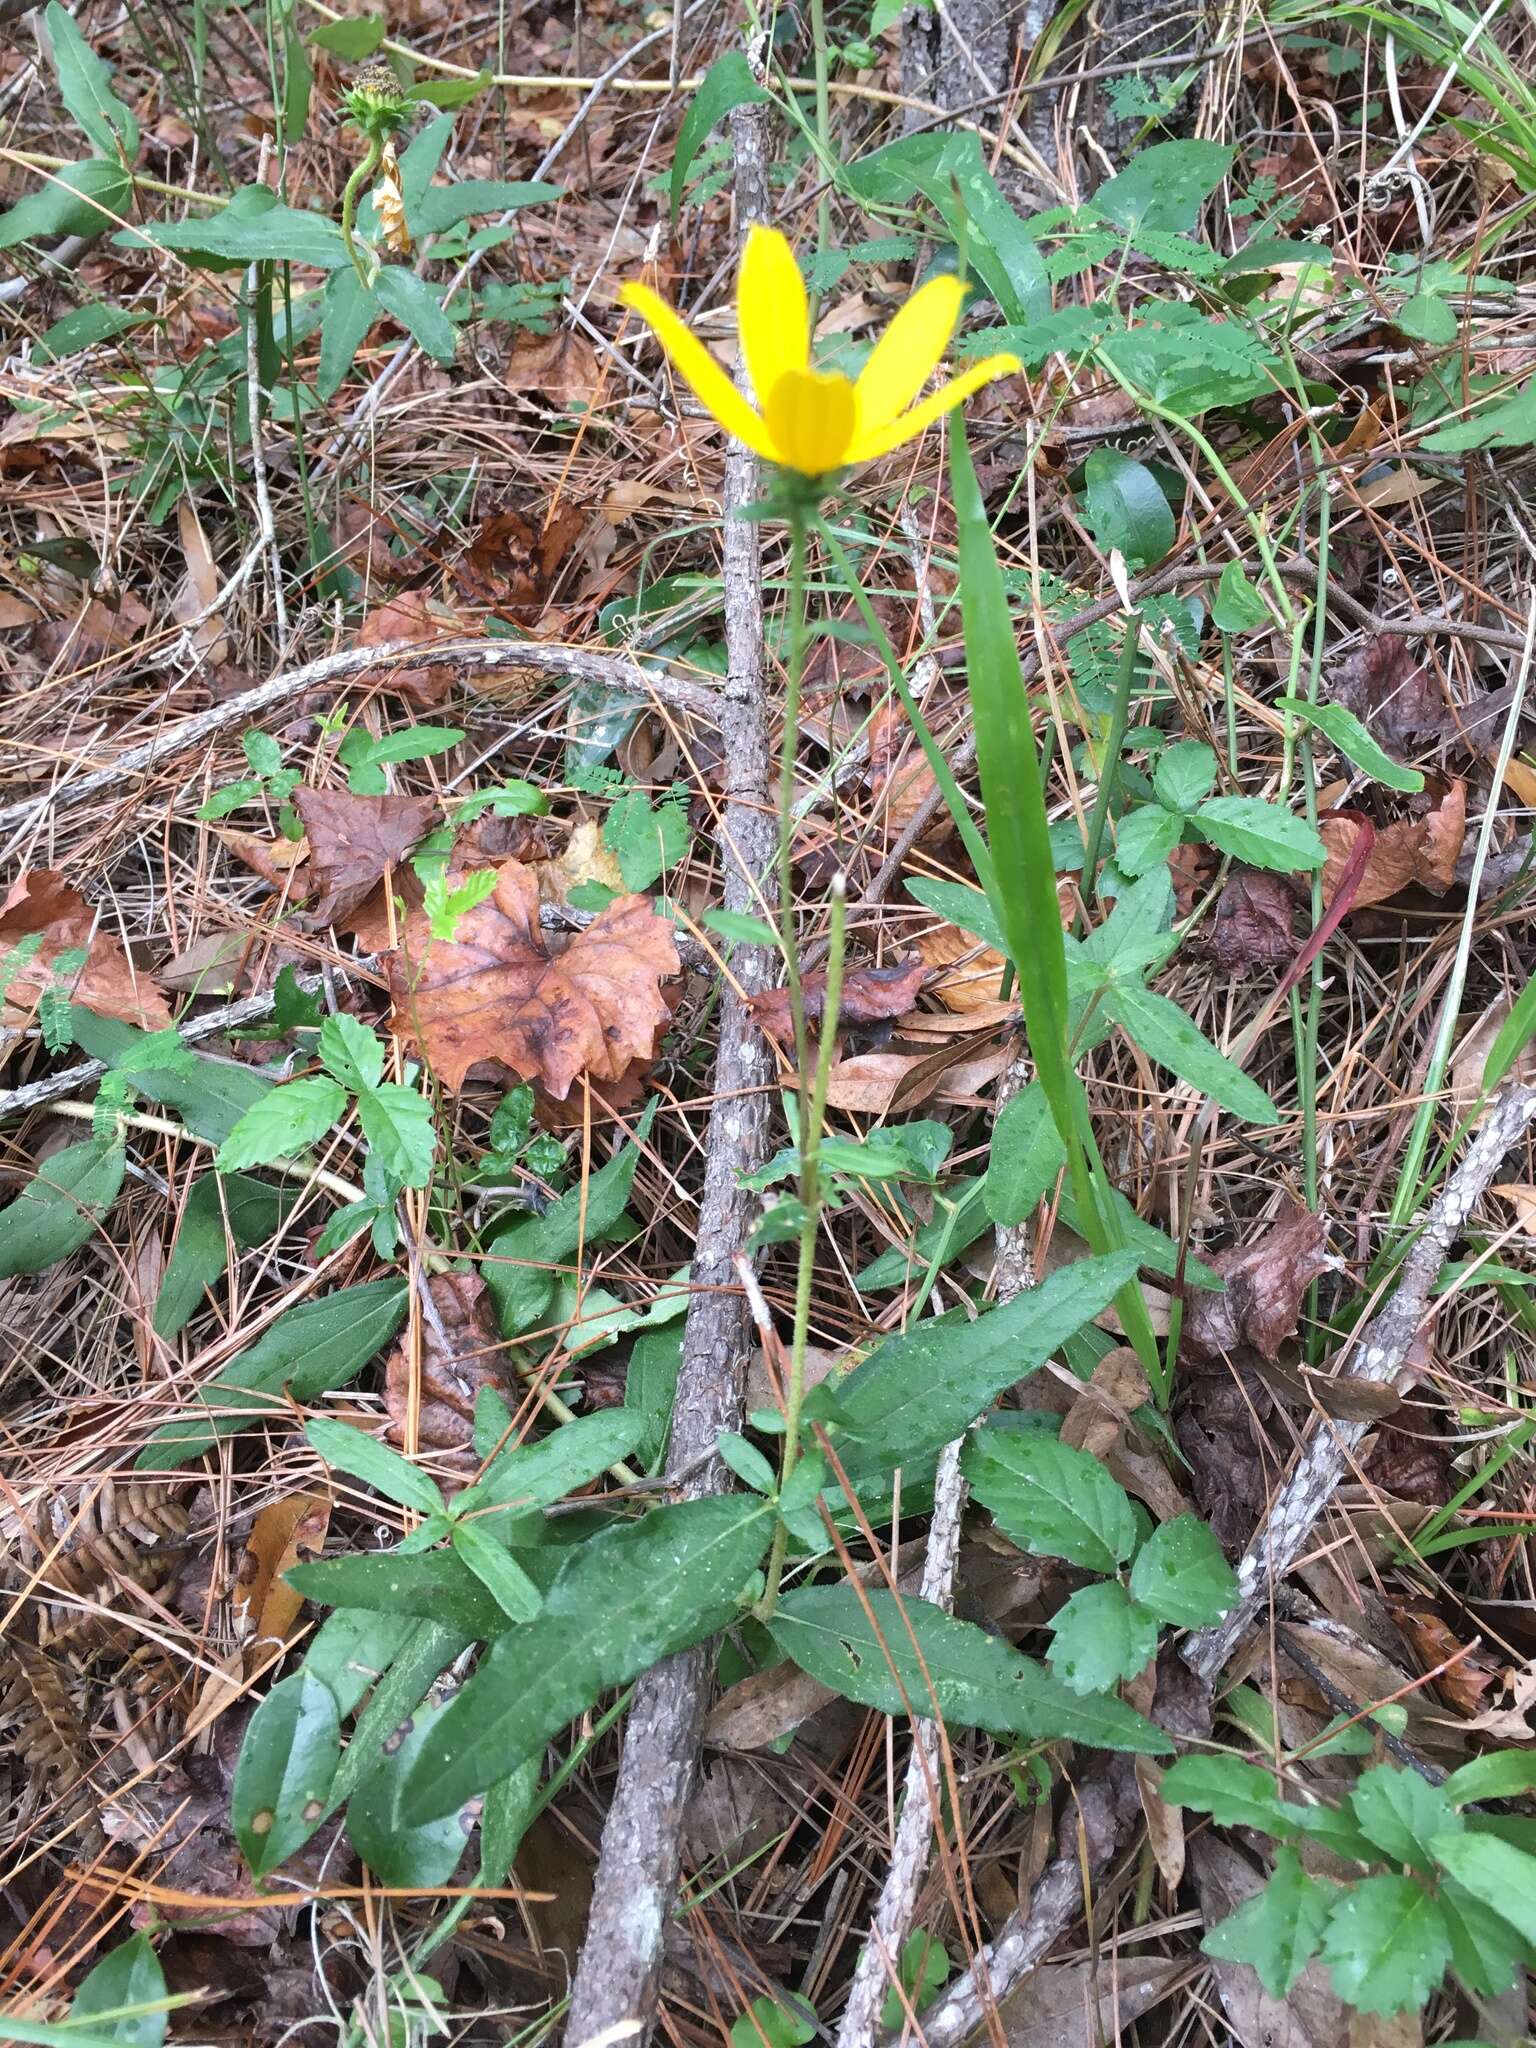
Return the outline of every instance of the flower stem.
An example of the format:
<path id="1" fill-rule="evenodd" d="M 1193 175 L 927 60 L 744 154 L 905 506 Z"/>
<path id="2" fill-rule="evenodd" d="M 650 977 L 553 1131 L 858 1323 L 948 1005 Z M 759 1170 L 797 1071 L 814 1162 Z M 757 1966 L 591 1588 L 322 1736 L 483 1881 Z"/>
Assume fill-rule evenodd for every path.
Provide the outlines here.
<path id="1" fill-rule="evenodd" d="M 382 145 L 378 137 L 371 137 L 364 157 L 349 177 L 343 193 L 340 227 L 352 264 L 365 293 L 371 292 L 372 286 L 354 232 L 354 213 L 359 192 L 375 173 L 382 159 Z"/>

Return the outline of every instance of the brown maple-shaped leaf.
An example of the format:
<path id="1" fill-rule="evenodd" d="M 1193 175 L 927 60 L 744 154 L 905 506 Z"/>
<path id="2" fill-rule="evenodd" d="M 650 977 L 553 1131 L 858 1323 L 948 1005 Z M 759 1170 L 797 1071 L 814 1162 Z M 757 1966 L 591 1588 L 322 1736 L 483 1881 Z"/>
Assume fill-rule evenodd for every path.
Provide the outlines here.
<path id="1" fill-rule="evenodd" d="M 1325 1249 L 1326 1229 L 1321 1218 L 1296 1205 L 1252 1242 L 1216 1255 L 1210 1262 L 1226 1281 L 1224 1293 L 1193 1292 L 1186 1303 L 1184 1342 L 1194 1357 L 1222 1358 L 1245 1344 L 1270 1360 L 1276 1359 L 1282 1342 L 1296 1334 L 1302 1302 L 1313 1279 L 1342 1263 Z"/>
<path id="2" fill-rule="evenodd" d="M 908 961 L 886 968 L 856 968 L 845 975 L 838 1010 L 838 1028 L 887 1022 L 910 1011 L 930 972 L 921 956 Z M 768 1035 L 787 1043 L 794 1036 L 789 990 L 783 986 L 748 998 L 754 1021 Z M 826 972 L 817 970 L 803 977 L 802 990 L 807 1023 L 819 1021 L 826 1001 Z"/>
<path id="3" fill-rule="evenodd" d="M 681 972 L 672 926 L 639 895 L 620 896 L 553 958 L 540 931 L 538 883 L 530 867 L 511 861 L 498 868 L 495 893 L 459 918 L 455 940 L 432 939 L 424 912 L 407 921 L 403 945 L 390 959 L 396 1029 L 415 1040 L 443 1086 L 456 1091 L 477 1062 L 497 1061 L 560 1100 L 583 1073 L 608 1083 L 619 1080 L 634 1063 L 652 1058 L 657 1037 L 671 1014 L 659 984 Z"/>
<path id="4" fill-rule="evenodd" d="M 300 788 L 292 800 L 306 831 L 309 848 L 308 880 L 313 898 L 305 912 L 305 923 L 317 928 L 338 923 L 362 902 L 389 867 L 399 862 L 433 826 L 440 812 L 436 798 L 429 796 L 363 795 Z"/>
<path id="5" fill-rule="evenodd" d="M 32 870 L 19 875 L 0 907 L 0 958 L 24 940 L 42 933 L 42 944 L 11 974 L 1 1008 L 5 1027 L 15 1029 L 29 1018 L 44 990 L 57 985 L 70 1001 L 92 1012 L 151 1031 L 170 1027 L 171 1012 L 149 971 L 134 967 L 120 939 L 103 927 L 93 930 L 96 915 L 81 895 L 53 870 Z M 85 951 L 84 965 L 56 976 L 52 965 L 62 954 Z"/>

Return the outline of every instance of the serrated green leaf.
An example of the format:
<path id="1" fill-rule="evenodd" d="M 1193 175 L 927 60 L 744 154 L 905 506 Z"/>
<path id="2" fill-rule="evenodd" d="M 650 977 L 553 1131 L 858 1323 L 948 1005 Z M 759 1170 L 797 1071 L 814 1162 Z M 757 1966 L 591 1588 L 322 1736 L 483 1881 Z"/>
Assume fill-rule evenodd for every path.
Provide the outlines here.
<path id="1" fill-rule="evenodd" d="M 1474 1801 L 1518 1798 L 1536 1788 L 1536 1752 L 1528 1749 L 1490 1752 L 1460 1767 L 1446 1779 L 1443 1790 L 1453 1805 L 1461 1806 Z"/>
<path id="2" fill-rule="evenodd" d="M 321 1063 L 332 1077 L 350 1091 L 357 1092 L 377 1086 L 383 1075 L 384 1049 L 376 1033 L 358 1019 L 345 1013 L 326 1016 L 320 1028 L 317 1050 Z"/>
<path id="3" fill-rule="evenodd" d="M 317 1416 L 306 1423 L 305 1436 L 328 1466 L 362 1480 L 388 1499 L 426 1514 L 441 1512 L 444 1504 L 440 1489 L 427 1473 L 380 1439 L 339 1420 Z"/>
<path id="4" fill-rule="evenodd" d="M 1536 1943 L 1536 1856 L 1494 1835 L 1452 1832 L 1433 1838 L 1429 1846 L 1434 1859 L 1459 1885 L 1515 1928 L 1526 1941 Z"/>
<path id="5" fill-rule="evenodd" d="M 1449 1936 L 1437 1903 L 1409 1878 L 1382 1874 L 1361 1880 L 1335 1900 L 1329 1918 L 1322 1947 L 1336 1993 L 1361 2012 L 1391 2014 L 1423 2005 L 1442 1980 L 1452 1954 Z"/>
<path id="6" fill-rule="evenodd" d="M 1482 1997 L 1497 1998 L 1512 1988 L 1519 1969 L 1533 1960 L 1533 1948 L 1510 1924 L 1467 1890 L 1442 1875 L 1436 1893 L 1451 1945 L 1453 1969 L 1469 1990 Z"/>
<path id="7" fill-rule="evenodd" d="M 305 1843 L 324 1817 L 327 1796 L 340 1758 L 339 1717 L 334 1697 L 320 1681 L 302 1670 L 273 1688 L 252 1715 L 235 1769 L 230 1801 L 232 1826 L 254 1877 L 260 1879 Z"/>
<path id="8" fill-rule="evenodd" d="M 1159 803 L 1170 810 L 1181 813 L 1193 811 L 1209 793 L 1215 782 L 1216 762 L 1213 749 L 1201 742 L 1185 741 L 1170 746 L 1160 755 L 1153 773 L 1154 793 Z"/>
<path id="9" fill-rule="evenodd" d="M 40 1272 L 79 1248 L 94 1236 L 121 1189 L 126 1163 L 125 1147 L 117 1140 L 91 1139 L 53 1153 L 0 1214 L 0 1278 Z"/>
<path id="10" fill-rule="evenodd" d="M 1137 1555 L 1130 1578 L 1131 1595 L 1158 1618 L 1176 1627 L 1201 1628 L 1212 1626 L 1238 1602 L 1237 1580 L 1210 1526 L 1190 1512 L 1158 1526 Z"/>
<path id="11" fill-rule="evenodd" d="M 1274 1871 L 1264 1888 L 1206 1934 L 1201 1943 L 1202 1952 L 1217 1959 L 1250 1964 L 1272 2000 L 1285 2000 L 1318 1948 L 1335 1899 L 1334 1890 L 1307 1875 L 1295 1850 L 1281 1845 L 1276 1852 Z"/>
<path id="12" fill-rule="evenodd" d="M 1116 830 L 1114 856 L 1117 867 L 1127 876 L 1140 876 L 1167 859 L 1181 841 L 1183 827 L 1181 818 L 1157 805 L 1142 805 L 1121 820 Z"/>
<path id="13" fill-rule="evenodd" d="M 1387 1860 L 1413 1866 L 1427 1873 L 1432 1867 L 1430 1840 L 1457 1832 L 1461 1822 L 1444 1790 L 1431 1784 L 1411 1770 L 1384 1764 L 1363 1772 L 1353 1788 L 1350 1805 L 1362 1832 Z"/>
<path id="14" fill-rule="evenodd" d="M 1092 197 L 1094 212 L 1129 229 L 1143 228 L 1186 235 L 1194 231 L 1202 202 L 1223 181 L 1236 153 L 1232 148 L 1204 140 L 1178 140 L 1154 144 L 1137 152 L 1124 169 L 1102 184 Z"/>
<path id="15" fill-rule="evenodd" d="M 262 1165 L 297 1154 L 324 1136 L 346 1111 L 345 1091 L 327 1076 L 312 1075 L 283 1084 L 258 1100 L 243 1114 L 218 1151 L 216 1163 L 221 1172 Z"/>
<path id="16" fill-rule="evenodd" d="M 116 1945 L 87 1974 L 76 1993 L 69 2012 L 69 2030 L 122 2008 L 150 2004 L 168 1997 L 164 1972 L 146 1934 L 141 1931 Z M 108 2037 L 122 2048 L 160 2048 L 167 2034 L 168 2011 L 114 2019 Z"/>
<path id="17" fill-rule="evenodd" d="M 1097 448 L 1091 453 L 1085 466 L 1085 501 L 1088 520 L 1101 547 L 1119 552 L 1132 568 L 1142 568 L 1161 560 L 1173 546 L 1176 529 L 1171 506 L 1148 467 L 1112 448 Z"/>
<path id="18" fill-rule="evenodd" d="M 622 1685 L 660 1659 L 713 1633 L 730 1619 L 770 1540 L 772 1509 L 756 1497 L 729 1496 L 652 1509 L 641 1521 L 610 1528 L 584 1542 L 563 1566 L 547 1594 L 541 1615 L 497 1640 L 443 1716 L 409 1778 L 400 1810 L 411 1826 L 452 1810 L 542 1751 L 543 1745 L 609 1687 Z"/>
<path id="19" fill-rule="evenodd" d="M 1170 1746 L 1161 1731 L 1113 1697 L 1078 1698 L 1048 1672 L 1004 1641 L 918 1598 L 898 1598 L 882 1588 L 863 1593 L 844 1583 L 797 1589 L 783 1599 L 768 1626 L 777 1644 L 800 1668 L 848 1698 L 891 1714 L 904 1714 L 903 1696 L 919 1716 L 932 1716 L 935 1699 L 946 1722 L 1015 1734 L 1028 1741 L 1070 1739 L 1098 1747 L 1159 1754 Z"/>
<path id="20" fill-rule="evenodd" d="M 1033 1554 L 1059 1556 L 1092 1572 L 1113 1573 L 1131 1553 L 1136 1541 L 1136 1520 L 1128 1495 L 1105 1467 L 1089 1454 L 1046 1436 L 988 1429 L 968 1441 L 962 1456 L 962 1468 L 973 1492 L 1011 1541 Z"/>
<path id="21" fill-rule="evenodd" d="M 426 1188 L 431 1180 L 437 1139 L 432 1102 L 411 1087 L 390 1082 L 360 1093 L 357 1100 L 358 1116 L 365 1137 L 387 1172 L 406 1188 Z"/>
<path id="22" fill-rule="evenodd" d="M 1050 1622 L 1052 1641 L 1049 1661 L 1052 1672 L 1076 1694 L 1103 1693 L 1142 1671 L 1157 1651 L 1158 1627 L 1156 1619 L 1131 1600 L 1119 1582 L 1112 1579 L 1077 1590 L 1062 1606 Z"/>
<path id="23" fill-rule="evenodd" d="M 1225 796 L 1209 799 L 1196 814 L 1194 822 L 1207 842 L 1255 867 L 1284 872 L 1321 868 L 1326 862 L 1326 850 L 1316 830 L 1306 820 L 1261 799 L 1239 796 Z"/>
<path id="24" fill-rule="evenodd" d="M 1251 1827 L 1283 1840 L 1294 1835 L 1302 1824 L 1299 1817 L 1305 1810 L 1279 1798 L 1272 1773 L 1228 1755 L 1192 1755 L 1181 1759 L 1165 1773 L 1159 1791 L 1168 1803 L 1208 1813 L 1219 1825 Z"/>
<path id="25" fill-rule="evenodd" d="M 994 1123 L 984 1191 L 985 1212 L 997 1224 L 1014 1225 L 1029 1215 L 1056 1181 L 1066 1163 L 1066 1151 L 1052 1119 L 1048 1103 L 1038 1081 L 1032 1081 L 1009 1100 Z"/>
<path id="26" fill-rule="evenodd" d="M 1132 1251 L 1076 1261 L 1007 1304 L 970 1321 L 933 1320 L 885 1341 L 837 1385 L 844 1425 L 838 1436 L 839 1453 L 855 1475 L 915 1464 L 961 1434 L 1005 1388 L 1045 1363 L 1074 1332 L 1108 1306 L 1117 1292 L 1134 1278 L 1138 1259 Z"/>
<path id="27" fill-rule="evenodd" d="M 1299 718 L 1319 729 L 1354 766 L 1384 786 L 1410 793 L 1421 792 L 1425 784 L 1423 774 L 1388 757 L 1363 722 L 1344 706 L 1334 703 L 1314 703 L 1292 696 L 1283 696 L 1277 700 L 1277 708 Z"/>

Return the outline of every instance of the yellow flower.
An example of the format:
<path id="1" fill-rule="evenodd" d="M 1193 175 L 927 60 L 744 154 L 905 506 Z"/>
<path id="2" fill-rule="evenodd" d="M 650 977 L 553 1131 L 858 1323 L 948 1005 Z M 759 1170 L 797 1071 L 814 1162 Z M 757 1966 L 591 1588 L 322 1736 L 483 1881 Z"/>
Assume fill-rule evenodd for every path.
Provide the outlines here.
<path id="1" fill-rule="evenodd" d="M 813 478 L 880 457 L 915 437 L 981 386 L 1022 366 L 1016 356 L 1001 353 L 978 362 L 918 403 L 913 402 L 944 354 L 962 309 L 966 288 L 953 276 L 932 277 L 898 311 L 856 380 L 811 367 L 809 309 L 803 279 L 788 240 L 773 228 L 753 227 L 743 253 L 738 288 L 738 319 L 742 350 L 760 411 L 750 405 L 715 359 L 670 306 L 646 286 L 626 284 L 619 298 L 649 323 L 676 371 L 717 421 L 734 437 L 770 462 Z"/>

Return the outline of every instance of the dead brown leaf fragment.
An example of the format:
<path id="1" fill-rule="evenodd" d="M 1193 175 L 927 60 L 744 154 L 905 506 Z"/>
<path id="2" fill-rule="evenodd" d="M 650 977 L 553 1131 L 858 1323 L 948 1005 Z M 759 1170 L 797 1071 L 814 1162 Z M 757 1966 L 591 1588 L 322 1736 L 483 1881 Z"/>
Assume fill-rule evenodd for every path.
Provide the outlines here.
<path id="1" fill-rule="evenodd" d="M 1202 947 L 1222 969 L 1235 973 L 1252 966 L 1286 966 L 1294 959 L 1297 947 L 1294 931 L 1296 900 L 1286 880 L 1277 874 L 1251 870 L 1236 870 L 1225 883 L 1215 905 L 1209 930 L 1201 935 Z"/>
<path id="2" fill-rule="evenodd" d="M 1455 883 L 1457 863 L 1466 833 L 1466 792 L 1464 782 L 1452 779 L 1438 803 L 1417 818 L 1398 820 L 1377 829 L 1359 885 L 1350 900 L 1351 911 L 1386 901 L 1408 888 L 1418 886 L 1443 896 Z M 1322 886 L 1325 904 L 1333 901 L 1362 827 L 1353 817 L 1341 815 L 1321 818 L 1318 828 L 1328 851 Z"/>
<path id="3" fill-rule="evenodd" d="M 1273 1361 L 1282 1343 L 1296 1335 L 1303 1300 L 1313 1280 L 1343 1263 L 1326 1250 L 1326 1227 L 1321 1217 L 1294 1205 L 1250 1244 L 1219 1253 L 1209 1261 L 1227 1282 L 1223 1293 L 1193 1293 L 1186 1304 L 1183 1343 L 1196 1358 L 1220 1358 L 1246 1345 Z"/>
<path id="4" fill-rule="evenodd" d="M 435 823 L 440 813 L 436 797 L 393 795 L 364 796 L 300 788 L 292 800 L 305 829 L 309 847 L 308 877 L 312 894 L 304 920 L 318 929 L 341 921 L 360 904 L 390 867 L 398 863 Z"/>
<path id="5" fill-rule="evenodd" d="M 891 1021 L 911 1009 L 930 972 L 925 962 L 918 957 L 887 968 L 856 968 L 844 977 L 838 1012 L 838 1028 Z M 750 1005 L 755 1022 L 763 1032 L 786 1043 L 794 1037 L 789 991 L 785 986 L 750 997 Z M 818 969 L 803 978 L 802 989 L 807 1023 L 819 1020 L 826 1001 L 826 973 Z"/>
<path id="6" fill-rule="evenodd" d="M 672 926 L 638 894 L 618 898 L 553 958 L 539 926 L 538 882 L 531 868 L 510 861 L 498 869 L 495 893 L 459 919 L 455 941 L 433 940 L 423 912 L 409 918 L 402 946 L 390 959 L 396 1029 L 416 1042 L 444 1087 L 458 1090 L 472 1066 L 497 1061 L 560 1101 L 582 1075 L 615 1083 L 638 1063 L 650 1060 L 671 1013 L 660 984 L 681 972 Z"/>
<path id="7" fill-rule="evenodd" d="M 509 1392 L 512 1378 L 488 1290 L 478 1274 L 450 1273 L 433 1275 L 428 1284 L 431 1312 L 423 1319 L 415 1446 L 422 1450 L 452 1452 L 471 1459 L 475 1400 L 482 1386 Z M 389 1437 L 402 1447 L 408 1440 L 413 1366 L 410 1343 L 406 1339 L 391 1354 L 386 1363 L 384 1402 L 390 1418 Z"/>
<path id="8" fill-rule="evenodd" d="M 18 1028 L 30 1018 L 45 990 L 57 985 L 70 1001 L 92 1012 L 151 1031 L 169 1028 L 172 1015 L 150 972 L 134 967 L 121 941 L 111 932 L 96 925 L 96 913 L 56 870 L 25 871 L 13 883 L 0 910 L 0 956 L 41 933 L 42 943 L 9 979 L 3 1003 L 3 1024 L 8 1029 Z M 86 959 L 79 968 L 55 975 L 54 964 L 61 955 L 85 951 Z"/>
<path id="9" fill-rule="evenodd" d="M 1417 662 L 1407 636 L 1382 634 L 1363 643 L 1341 666 L 1329 687 L 1330 697 L 1360 718 L 1389 753 L 1408 757 L 1421 744 L 1440 742 L 1455 734 L 1456 723 L 1440 682 Z"/>

